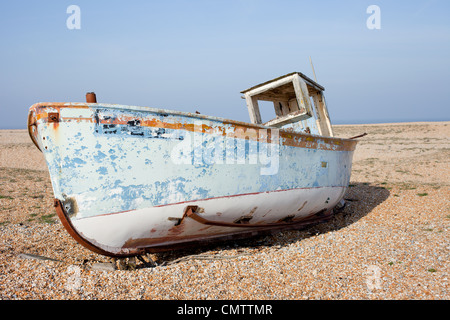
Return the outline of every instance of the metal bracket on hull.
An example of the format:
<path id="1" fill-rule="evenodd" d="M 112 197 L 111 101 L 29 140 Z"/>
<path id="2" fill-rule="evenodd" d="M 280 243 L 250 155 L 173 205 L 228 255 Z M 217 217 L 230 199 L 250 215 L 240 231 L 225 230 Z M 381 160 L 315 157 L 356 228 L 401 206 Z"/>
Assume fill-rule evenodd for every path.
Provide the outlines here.
<path id="1" fill-rule="evenodd" d="M 200 211 L 198 206 L 187 206 L 183 216 L 179 224 L 185 219 L 190 218 L 204 225 L 238 228 L 245 230 L 225 235 L 220 235 L 214 239 L 203 239 L 199 238 L 170 244 L 163 243 L 159 244 L 149 243 L 148 245 L 117 248 L 104 247 L 86 238 L 76 230 L 67 214 L 63 205 L 59 199 L 55 199 L 54 204 L 57 214 L 63 225 L 70 235 L 79 243 L 88 249 L 96 253 L 107 256 L 119 258 L 137 256 L 152 252 L 157 252 L 170 250 L 176 248 L 183 248 L 191 245 L 208 243 L 217 240 L 237 239 L 242 237 L 253 236 L 257 234 L 272 233 L 276 231 L 302 228 L 305 226 L 325 221 L 332 217 L 331 210 L 328 211 L 322 210 L 312 216 L 300 219 L 294 219 L 290 216 L 275 223 L 256 224 L 244 223 L 233 223 L 217 221 L 212 221 L 199 216 L 198 210 Z"/>
<path id="2" fill-rule="evenodd" d="M 48 123 L 52 123 L 59 122 L 59 113 L 48 113 Z"/>
<path id="3" fill-rule="evenodd" d="M 279 222 L 273 223 L 267 223 L 255 224 L 236 222 L 231 223 L 227 222 L 216 221 L 208 220 L 202 217 L 197 214 L 198 206 L 187 206 L 184 214 L 183 219 L 190 218 L 200 223 L 207 225 L 224 227 L 245 228 L 272 228 L 292 226 L 312 220 L 316 220 L 318 216 L 319 217 L 324 218 L 324 210 L 323 210 L 312 216 L 300 219 L 293 219 L 292 216 L 288 216 L 288 218 L 283 219 Z"/>

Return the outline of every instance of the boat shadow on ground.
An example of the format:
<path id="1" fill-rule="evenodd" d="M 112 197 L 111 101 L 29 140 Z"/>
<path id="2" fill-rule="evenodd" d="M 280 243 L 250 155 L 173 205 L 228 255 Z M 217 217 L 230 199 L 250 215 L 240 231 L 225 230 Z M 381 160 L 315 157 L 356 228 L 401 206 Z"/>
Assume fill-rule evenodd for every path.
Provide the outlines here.
<path id="1" fill-rule="evenodd" d="M 390 196 L 390 191 L 382 186 L 365 183 L 356 183 L 352 182 L 344 196 L 345 206 L 336 212 L 330 220 L 296 230 L 281 231 L 268 235 L 260 235 L 245 239 L 222 241 L 200 246 L 193 248 L 188 248 L 153 254 L 153 258 L 157 264 L 161 266 L 174 264 L 182 261 L 191 260 L 221 260 L 236 257 L 240 255 L 250 255 L 264 249 L 271 248 L 280 249 L 293 243 L 301 241 L 310 237 L 330 232 L 337 231 L 350 225 L 367 215 L 377 206 L 386 200 Z M 137 268 L 147 268 L 143 264 Z M 228 255 L 227 251 L 234 251 Z"/>

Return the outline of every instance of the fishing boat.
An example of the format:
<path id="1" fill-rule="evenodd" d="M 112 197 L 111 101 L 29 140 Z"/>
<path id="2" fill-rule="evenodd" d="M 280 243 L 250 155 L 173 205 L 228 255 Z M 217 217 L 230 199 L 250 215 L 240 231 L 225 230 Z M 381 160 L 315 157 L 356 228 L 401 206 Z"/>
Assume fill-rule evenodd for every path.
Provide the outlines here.
<path id="1" fill-rule="evenodd" d="M 94 93 L 88 93 L 84 103 L 37 103 L 30 107 L 28 118 L 28 131 L 33 142 L 43 153 L 48 167 L 54 194 L 54 203 L 57 214 L 67 231 L 81 244 L 99 254 L 115 257 L 128 257 L 220 240 L 236 239 L 288 229 L 294 229 L 331 218 L 334 207 L 340 203 L 349 184 L 353 154 L 357 140 L 334 137 L 322 86 L 301 73 L 293 72 L 242 91 L 250 117 L 250 123 L 193 113 L 146 107 L 98 103 Z M 260 108 L 268 106 L 260 101 L 268 101 L 273 104 L 275 119 L 262 123 Z"/>

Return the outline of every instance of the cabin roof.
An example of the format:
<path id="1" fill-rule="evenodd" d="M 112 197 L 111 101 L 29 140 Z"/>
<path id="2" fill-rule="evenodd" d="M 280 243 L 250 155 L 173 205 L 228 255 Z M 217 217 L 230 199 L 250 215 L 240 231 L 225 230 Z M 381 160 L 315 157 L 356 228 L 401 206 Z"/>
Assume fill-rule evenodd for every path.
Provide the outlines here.
<path id="1" fill-rule="evenodd" d="M 325 88 L 316 82 L 305 75 L 299 72 L 293 72 L 276 78 L 265 82 L 254 86 L 248 89 L 241 91 L 241 93 L 245 93 L 250 91 L 254 89 L 270 83 L 292 75 L 297 74 L 305 81 L 308 86 L 312 87 L 316 90 L 320 91 L 324 91 L 326 89 Z"/>

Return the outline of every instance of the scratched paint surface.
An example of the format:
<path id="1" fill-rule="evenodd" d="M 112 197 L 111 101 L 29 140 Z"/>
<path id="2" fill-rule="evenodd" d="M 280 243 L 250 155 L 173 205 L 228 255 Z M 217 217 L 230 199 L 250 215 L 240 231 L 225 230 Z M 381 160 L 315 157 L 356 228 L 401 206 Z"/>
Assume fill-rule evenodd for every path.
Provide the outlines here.
<path id="1" fill-rule="evenodd" d="M 347 187 L 351 170 L 352 150 L 330 150 L 329 144 L 325 147 L 314 148 L 292 147 L 279 136 L 279 144 L 262 140 L 230 138 L 236 129 L 236 125 L 227 124 L 216 118 L 207 119 L 178 113 L 163 112 L 153 109 L 96 104 L 86 108 L 75 108 L 67 107 L 58 109 L 46 108 L 45 113 L 59 112 L 61 120 L 57 123 L 48 123 L 44 118 L 38 121 L 38 130 L 56 198 L 62 200 L 72 220 L 112 213 L 135 210 L 189 201 L 236 195 L 302 188 Z M 185 129 L 190 126 L 207 126 L 206 132 Z M 153 123 L 173 124 L 163 128 L 150 125 Z"/>

